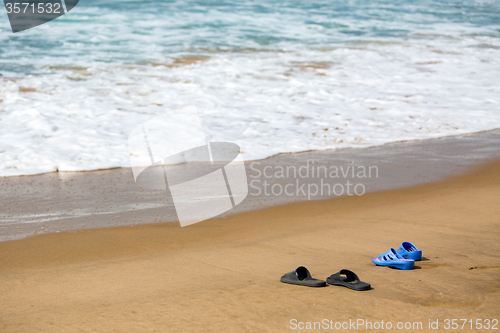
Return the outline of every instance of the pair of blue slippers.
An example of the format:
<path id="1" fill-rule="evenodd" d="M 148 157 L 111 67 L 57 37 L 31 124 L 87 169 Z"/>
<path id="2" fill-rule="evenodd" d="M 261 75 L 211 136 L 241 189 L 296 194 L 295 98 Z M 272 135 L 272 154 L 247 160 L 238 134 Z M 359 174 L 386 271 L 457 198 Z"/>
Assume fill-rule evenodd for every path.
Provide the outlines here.
<path id="1" fill-rule="evenodd" d="M 403 242 L 397 251 L 392 248 L 387 252 L 382 254 L 375 258 L 372 258 L 372 262 L 377 265 L 390 267 L 405 270 L 413 270 L 415 261 L 420 261 L 422 258 L 422 251 L 417 248 L 416 246 L 409 242 Z"/>

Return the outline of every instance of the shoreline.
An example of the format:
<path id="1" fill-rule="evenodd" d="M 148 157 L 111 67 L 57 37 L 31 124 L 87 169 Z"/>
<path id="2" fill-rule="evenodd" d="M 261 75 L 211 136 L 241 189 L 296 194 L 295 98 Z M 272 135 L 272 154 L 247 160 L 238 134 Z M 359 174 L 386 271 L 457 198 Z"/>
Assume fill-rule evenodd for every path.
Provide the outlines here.
<path id="1" fill-rule="evenodd" d="M 448 135 L 437 137 L 424 138 L 420 139 L 416 139 L 393 141 L 377 145 L 369 146 L 357 146 L 347 147 L 328 149 L 320 150 L 322 149 L 314 149 L 295 152 L 286 152 L 280 153 L 267 157 L 263 159 L 255 160 L 249 160 L 244 162 L 258 162 L 283 155 L 298 154 L 303 154 L 317 152 L 325 152 L 323 153 L 345 150 L 366 149 L 382 147 L 389 145 L 401 144 L 422 143 L 427 141 L 431 141 L 445 139 L 450 139 L 461 138 L 466 136 L 475 135 L 485 134 L 491 132 L 495 132 L 500 131 L 500 128 L 492 128 L 494 129 L 485 130 L 474 132 L 452 135 Z"/>
<path id="2" fill-rule="evenodd" d="M 380 322 L 421 322 L 425 331 L 429 322 L 439 321 L 439 331 L 446 331 L 443 320 L 456 318 L 479 319 L 498 319 L 500 283 L 497 278 L 500 270 L 499 242 L 500 160 L 476 168 L 465 175 L 456 175 L 445 180 L 402 189 L 368 193 L 364 196 L 300 202 L 209 220 L 184 228 L 168 223 L 47 234 L 12 242 L 0 242 L 0 290 L 2 297 L 0 327 L 9 332 L 39 332 L 108 331 L 112 330 L 210 332 L 282 331 L 290 329 L 291 320 L 314 322 L 328 319 L 337 322 L 361 319 Z M 353 270 L 362 280 L 371 283 L 373 290 L 357 292 L 342 287 L 308 288 L 280 283 L 279 277 L 301 265 L 306 266 L 314 277 L 323 279 L 343 268 Z M 424 260 L 416 263 L 414 271 L 402 271 L 373 265 L 369 259 L 403 242 L 410 241 L 423 251 Z"/>
<path id="3" fill-rule="evenodd" d="M 445 179 L 450 176 L 466 173 L 477 166 L 500 158 L 500 130 L 462 136 L 455 136 L 429 140 L 398 143 L 359 149 L 348 149 L 277 155 L 261 161 L 246 162 L 247 179 L 250 193 L 241 204 L 219 216 L 224 218 L 234 214 L 295 202 L 326 199 L 348 195 L 350 181 L 355 187 L 356 194 L 402 188 Z M 135 185 L 130 167 L 93 172 L 55 173 L 31 176 L 1 178 L 0 187 L 0 199 L 3 203 L 2 212 L 4 217 L 0 220 L 0 242 L 25 238 L 32 235 L 89 229 L 178 221 L 171 194 L 168 190 L 147 190 Z M 376 177 L 357 178 L 357 174 L 343 171 L 356 167 L 376 167 Z M 315 168 L 337 168 L 337 178 L 332 178 L 324 172 L 321 177 L 308 177 Z M 281 169 L 300 171 L 307 170 L 307 176 L 295 173 L 288 177 L 280 177 L 274 172 L 271 178 L 268 171 L 275 172 Z"/>
<path id="4" fill-rule="evenodd" d="M 363 146 L 353 146 L 336 148 L 318 149 L 313 149 L 291 152 L 282 152 L 259 159 L 255 159 L 245 160 L 245 163 L 258 162 L 262 162 L 272 158 L 276 158 L 281 156 L 290 155 L 304 154 L 318 152 L 324 152 L 324 153 L 341 151 L 346 150 L 367 149 L 388 146 L 386 145 L 401 144 L 405 144 L 452 138 L 459 138 L 472 135 L 478 135 L 487 133 L 500 131 L 500 128 L 494 128 L 492 129 L 484 130 L 459 134 L 441 136 L 418 139 L 402 140 L 387 142 L 382 144 Z M 0 178 L 9 178 L 24 177 L 39 176 L 54 173 L 75 173 L 96 172 L 130 168 L 127 166 L 114 166 L 114 167 L 94 169 L 70 171 L 60 171 L 58 170 L 47 172 L 33 174 L 17 175 L 8 175 L 0 176 Z"/>

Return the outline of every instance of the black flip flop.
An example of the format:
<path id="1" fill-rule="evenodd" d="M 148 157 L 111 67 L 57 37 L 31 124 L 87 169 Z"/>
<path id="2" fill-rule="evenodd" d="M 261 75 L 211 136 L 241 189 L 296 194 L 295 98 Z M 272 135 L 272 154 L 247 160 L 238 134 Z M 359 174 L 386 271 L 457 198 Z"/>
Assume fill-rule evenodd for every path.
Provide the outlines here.
<path id="1" fill-rule="evenodd" d="M 281 282 L 286 283 L 306 286 L 311 287 L 322 287 L 326 286 L 326 282 L 318 279 L 312 278 L 310 273 L 305 267 L 301 266 L 294 271 L 286 274 L 281 277 Z"/>
<path id="2" fill-rule="evenodd" d="M 371 288 L 370 284 L 359 280 L 358 276 L 352 271 L 345 269 L 343 269 L 338 272 L 332 275 L 326 279 L 326 282 L 331 285 L 343 286 L 357 291 L 370 290 Z"/>

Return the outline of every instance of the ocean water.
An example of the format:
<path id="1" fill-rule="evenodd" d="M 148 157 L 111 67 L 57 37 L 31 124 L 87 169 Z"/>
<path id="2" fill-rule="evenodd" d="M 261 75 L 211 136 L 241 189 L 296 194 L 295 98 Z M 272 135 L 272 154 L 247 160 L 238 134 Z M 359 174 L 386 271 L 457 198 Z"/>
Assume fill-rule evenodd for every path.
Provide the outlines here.
<path id="1" fill-rule="evenodd" d="M 130 165 L 126 138 L 137 125 L 163 113 L 190 105 L 197 107 L 209 140 L 234 142 L 240 145 L 245 160 L 260 159 L 279 153 L 319 149 L 373 146 L 395 141 L 430 138 L 500 128 L 500 1 L 432 1 L 404 2 L 367 0 L 353 1 L 238 1 L 111 1 L 81 0 L 77 7 L 63 17 L 27 31 L 12 34 L 4 7 L 0 11 L 0 176 L 24 175 L 56 171 L 92 170 Z"/>

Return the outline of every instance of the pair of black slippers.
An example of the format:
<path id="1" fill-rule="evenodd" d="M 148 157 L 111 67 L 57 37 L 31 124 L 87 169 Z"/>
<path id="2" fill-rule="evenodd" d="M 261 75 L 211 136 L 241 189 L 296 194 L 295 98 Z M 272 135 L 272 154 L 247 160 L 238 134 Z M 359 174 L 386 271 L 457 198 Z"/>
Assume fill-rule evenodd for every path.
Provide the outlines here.
<path id="1" fill-rule="evenodd" d="M 286 283 L 306 286 L 311 287 L 324 287 L 328 284 L 346 287 L 357 291 L 370 290 L 371 286 L 368 283 L 361 281 L 355 273 L 347 269 L 343 269 L 327 278 L 325 283 L 325 281 L 313 278 L 308 270 L 305 267 L 301 266 L 294 271 L 286 274 L 281 277 L 281 282 Z"/>

